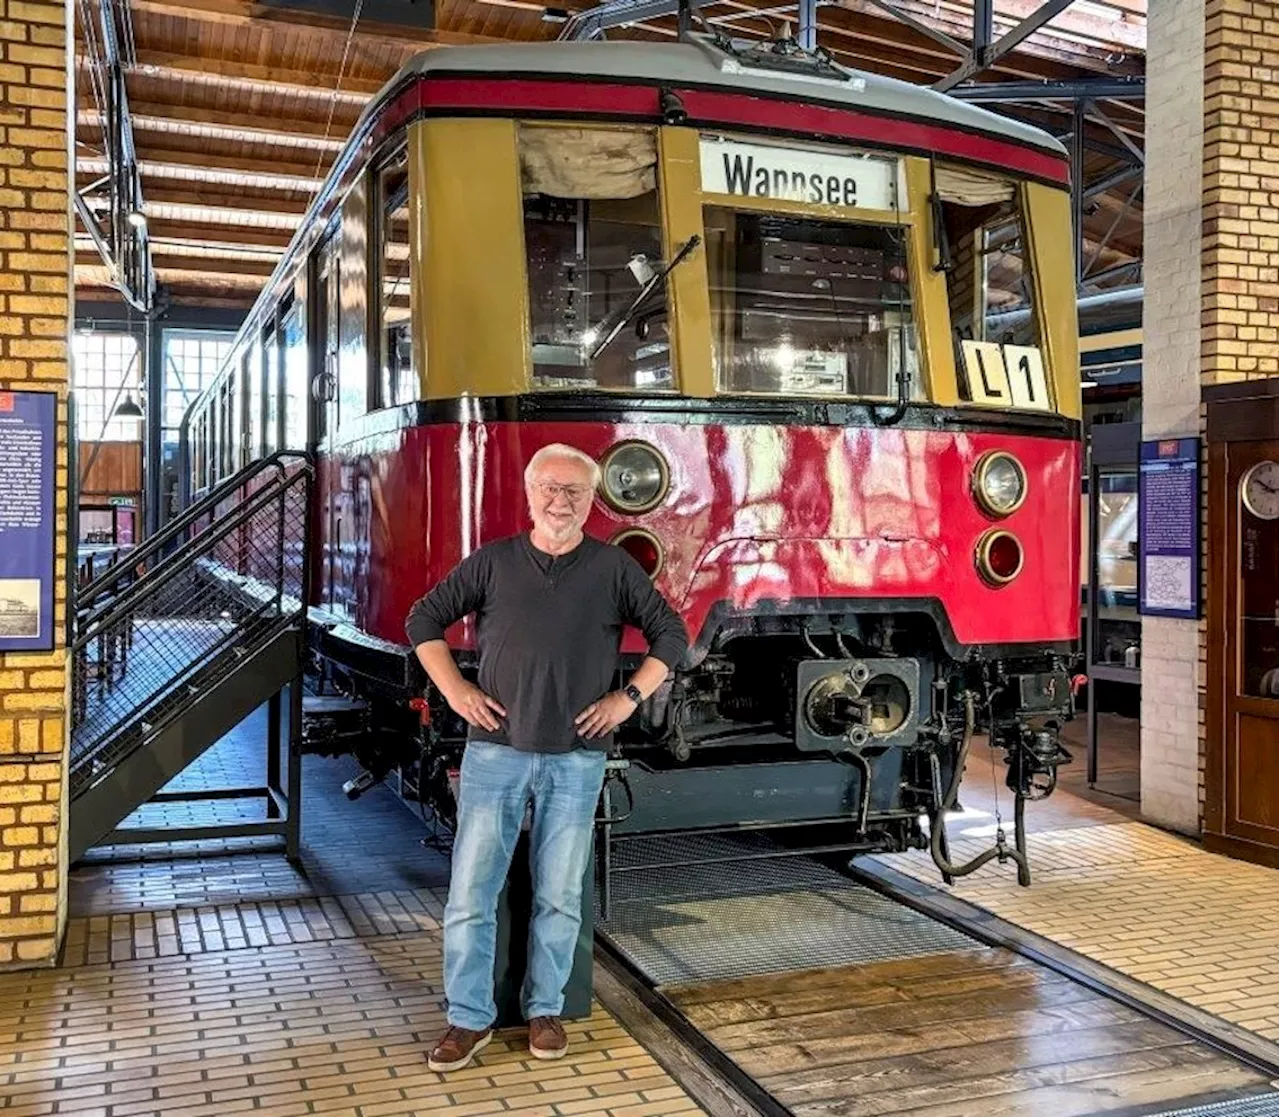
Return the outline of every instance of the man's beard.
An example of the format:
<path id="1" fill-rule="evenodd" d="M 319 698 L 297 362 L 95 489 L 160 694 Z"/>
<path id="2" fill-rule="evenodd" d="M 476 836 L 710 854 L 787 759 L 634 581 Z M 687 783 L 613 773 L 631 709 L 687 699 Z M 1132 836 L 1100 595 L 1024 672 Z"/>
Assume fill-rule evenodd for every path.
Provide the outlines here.
<path id="1" fill-rule="evenodd" d="M 549 538 L 557 542 L 564 541 L 581 529 L 576 520 L 570 520 L 562 525 L 548 518 L 543 518 L 538 525 L 544 534 Z"/>

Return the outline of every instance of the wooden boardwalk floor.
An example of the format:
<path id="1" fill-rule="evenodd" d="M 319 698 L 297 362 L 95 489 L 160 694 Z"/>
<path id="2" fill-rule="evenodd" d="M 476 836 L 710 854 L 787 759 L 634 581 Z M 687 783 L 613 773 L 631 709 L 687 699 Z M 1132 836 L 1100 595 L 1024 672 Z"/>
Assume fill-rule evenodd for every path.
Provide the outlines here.
<path id="1" fill-rule="evenodd" d="M 1268 1080 L 1170 1028 L 1001 949 L 975 949 L 871 964 L 664 989 L 692 1022 L 798 1117 L 886 1117 L 905 1113 L 933 1117 L 1082 1117 L 1156 1103 L 1176 1104 L 1233 1091 L 1266 1092 Z"/>

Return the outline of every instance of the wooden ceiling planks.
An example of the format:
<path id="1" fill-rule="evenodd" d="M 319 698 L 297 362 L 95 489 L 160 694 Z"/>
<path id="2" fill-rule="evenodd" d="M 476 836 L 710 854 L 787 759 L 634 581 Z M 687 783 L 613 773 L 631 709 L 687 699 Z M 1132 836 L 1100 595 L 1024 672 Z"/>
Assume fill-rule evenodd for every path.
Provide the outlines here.
<path id="1" fill-rule="evenodd" d="M 269 255 L 281 249 L 304 212 L 318 171 L 322 174 L 368 100 L 402 64 L 421 50 L 453 43 L 551 40 L 562 30 L 533 0 L 436 0 L 436 29 L 360 23 L 348 42 L 348 23 L 246 0 L 130 0 L 137 60 L 127 77 L 146 202 L 157 244 L 156 273 L 177 301 L 251 302 Z M 984 76 L 984 80 L 1055 80 L 1100 74 L 1142 74 L 1146 0 L 1092 0 L 1067 9 Z M 936 41 L 887 15 L 867 0 L 839 0 L 819 7 L 819 40 L 845 64 L 926 85 L 954 69 L 960 58 Z M 1125 209 L 1135 178 L 1091 200 L 1086 210 L 1086 256 L 1106 236 L 1097 269 L 1141 254 L 1141 201 Z M 891 0 L 899 9 L 959 40 L 968 40 L 972 18 L 971 0 Z M 707 0 L 703 9 L 712 17 L 733 17 L 733 32 L 763 36 L 780 28 L 781 19 L 752 13 L 779 7 L 775 0 Z M 84 161 L 78 180 L 82 185 L 100 173 L 101 127 L 82 80 L 77 136 Z M 1140 144 L 1143 125 L 1141 102 L 1103 102 L 1100 106 L 1117 128 Z M 1019 105 L 1019 114 L 1063 136 L 1072 126 L 1061 104 Z M 673 18 L 611 32 L 611 37 L 667 41 L 675 34 Z M 996 37 L 1040 1 L 996 0 Z M 1094 151 L 1087 161 L 1085 181 L 1102 180 L 1124 164 Z M 77 289 L 96 290 L 103 280 L 91 256 L 77 262 Z M 1086 133 L 1095 145 L 1119 150 L 1121 142 L 1101 123 L 1089 122 Z"/>

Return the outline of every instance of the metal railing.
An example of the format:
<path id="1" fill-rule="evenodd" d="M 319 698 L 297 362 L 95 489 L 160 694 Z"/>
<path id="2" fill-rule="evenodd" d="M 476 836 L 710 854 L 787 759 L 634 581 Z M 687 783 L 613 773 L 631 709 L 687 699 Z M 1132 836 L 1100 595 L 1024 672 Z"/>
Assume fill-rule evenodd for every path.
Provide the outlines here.
<path id="1" fill-rule="evenodd" d="M 73 796 L 97 781 L 282 631 L 303 621 L 308 590 L 307 535 L 312 466 L 306 454 L 283 452 L 243 469 L 79 592 L 73 659 L 71 790 Z"/>

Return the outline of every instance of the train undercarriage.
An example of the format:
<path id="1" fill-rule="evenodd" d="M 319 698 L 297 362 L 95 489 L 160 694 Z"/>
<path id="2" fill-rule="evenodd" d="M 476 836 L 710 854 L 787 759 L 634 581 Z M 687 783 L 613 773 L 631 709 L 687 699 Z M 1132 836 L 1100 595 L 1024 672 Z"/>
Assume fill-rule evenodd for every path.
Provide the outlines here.
<path id="1" fill-rule="evenodd" d="M 1071 759 L 1059 736 L 1074 710 L 1071 651 L 1037 646 L 966 650 L 947 645 L 935 617 L 915 612 L 810 612 L 721 618 L 713 638 L 696 646 L 696 665 L 674 672 L 618 732 L 611 752 L 598 822 L 605 858 L 612 839 L 646 834 L 836 826 L 852 854 L 927 848 L 948 882 L 994 859 L 1014 862 L 1020 883 L 1030 883 L 1023 822 L 1025 805 L 1054 791 L 1058 767 Z M 466 727 L 425 679 L 408 649 L 382 643 L 321 615 L 313 616 L 311 647 L 317 689 L 331 697 L 310 704 L 303 745 L 310 753 L 352 753 L 365 770 L 345 788 L 352 799 L 393 774 L 399 792 L 450 829 Z M 984 736 L 1005 761 L 1005 785 L 1015 800 L 1013 841 L 999 827 L 991 847 L 963 865 L 950 861 L 944 815 L 957 807 L 960 781 L 972 742 Z M 464 652 L 458 658 L 466 675 L 475 669 Z M 636 665 L 623 657 L 618 682 Z"/>

